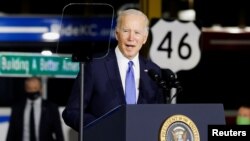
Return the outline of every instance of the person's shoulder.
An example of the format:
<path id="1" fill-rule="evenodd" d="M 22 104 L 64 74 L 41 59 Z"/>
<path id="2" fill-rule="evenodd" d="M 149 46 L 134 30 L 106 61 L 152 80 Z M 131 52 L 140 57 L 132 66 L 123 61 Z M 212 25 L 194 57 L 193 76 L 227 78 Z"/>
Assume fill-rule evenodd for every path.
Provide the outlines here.
<path id="1" fill-rule="evenodd" d="M 146 65 L 156 69 L 160 69 L 160 66 L 153 62 L 151 59 L 143 57 L 144 56 L 140 56 L 139 59 L 139 60 L 143 61 Z"/>
<path id="2" fill-rule="evenodd" d="M 20 98 L 20 99 L 12 102 L 11 105 L 12 108 L 20 108 L 20 107 L 25 105 L 26 101 L 26 98 Z"/>
<path id="3" fill-rule="evenodd" d="M 93 68 L 95 69 L 103 65 L 107 62 L 115 60 L 116 58 L 115 54 L 114 49 L 109 49 L 109 51 L 108 51 L 104 54 L 103 54 L 100 56 L 93 58 L 87 62 L 85 64 L 85 68 L 93 69 Z"/>

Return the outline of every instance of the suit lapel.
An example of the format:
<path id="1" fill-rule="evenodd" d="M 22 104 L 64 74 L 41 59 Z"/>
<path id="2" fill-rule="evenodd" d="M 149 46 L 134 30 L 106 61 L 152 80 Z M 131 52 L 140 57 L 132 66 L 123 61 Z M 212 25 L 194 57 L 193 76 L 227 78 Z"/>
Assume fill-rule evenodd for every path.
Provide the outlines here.
<path id="1" fill-rule="evenodd" d="M 39 128 L 39 139 L 42 140 L 43 136 L 42 136 L 43 134 L 43 130 L 41 129 L 44 129 L 43 125 L 47 124 L 45 123 L 46 121 L 45 122 L 46 108 L 47 108 L 46 103 L 44 100 L 42 100 L 42 104 L 41 109 L 42 107 L 41 112 L 41 116 Z"/>
<path id="2" fill-rule="evenodd" d="M 110 50 L 109 54 L 106 59 L 105 61 L 106 69 L 108 73 L 108 78 L 111 80 L 108 82 L 111 82 L 113 89 L 114 87 L 115 92 L 111 94 L 114 94 L 114 98 L 115 97 L 119 99 L 122 99 L 122 102 L 125 102 L 124 93 L 123 89 L 120 75 L 117 61 L 116 56 L 114 50 Z"/>
<path id="3" fill-rule="evenodd" d="M 139 104 L 146 103 L 144 96 L 145 92 L 144 92 L 146 85 L 145 87 L 144 78 L 148 77 L 146 76 L 147 74 L 145 72 L 146 69 L 148 69 L 147 66 L 147 64 L 145 60 L 143 60 L 142 56 L 139 56 L 140 70 L 140 74 L 139 89 L 139 96 L 138 101 L 137 103 Z"/>

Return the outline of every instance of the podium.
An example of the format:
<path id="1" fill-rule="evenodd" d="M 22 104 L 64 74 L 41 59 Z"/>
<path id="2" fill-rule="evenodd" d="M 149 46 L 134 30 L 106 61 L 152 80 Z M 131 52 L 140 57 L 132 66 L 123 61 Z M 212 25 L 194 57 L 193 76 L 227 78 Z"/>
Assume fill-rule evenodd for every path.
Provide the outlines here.
<path id="1" fill-rule="evenodd" d="M 85 127 L 83 137 L 84 141 L 167 141 L 174 137 L 173 132 L 178 133 L 174 130 L 185 130 L 185 132 L 188 136 L 189 140 L 196 141 L 207 141 L 208 135 L 208 125 L 224 125 L 225 121 L 224 108 L 222 104 L 140 104 L 136 105 L 127 105 L 119 106 L 115 108 L 108 113 L 98 119 Z"/>

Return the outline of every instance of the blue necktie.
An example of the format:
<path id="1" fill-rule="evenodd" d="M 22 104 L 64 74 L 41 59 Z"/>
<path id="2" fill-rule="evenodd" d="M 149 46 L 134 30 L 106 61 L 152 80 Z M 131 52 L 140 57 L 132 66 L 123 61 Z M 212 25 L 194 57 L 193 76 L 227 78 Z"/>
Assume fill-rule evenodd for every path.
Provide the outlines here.
<path id="1" fill-rule="evenodd" d="M 134 76 L 133 63 L 134 62 L 130 61 L 128 63 L 128 68 L 126 76 L 125 85 L 125 95 L 127 104 L 136 104 L 136 89 Z"/>

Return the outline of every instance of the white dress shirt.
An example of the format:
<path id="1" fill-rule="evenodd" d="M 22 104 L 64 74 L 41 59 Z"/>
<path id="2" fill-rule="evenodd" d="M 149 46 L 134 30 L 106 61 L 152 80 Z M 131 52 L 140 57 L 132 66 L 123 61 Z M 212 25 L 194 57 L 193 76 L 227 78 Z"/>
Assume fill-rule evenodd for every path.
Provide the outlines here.
<path id="1" fill-rule="evenodd" d="M 137 102 L 139 95 L 139 88 L 140 72 L 139 55 L 138 53 L 132 60 L 130 60 L 123 55 L 118 47 L 118 45 L 115 49 L 115 52 L 117 59 L 119 70 L 122 82 L 123 89 L 124 91 L 124 95 L 125 93 L 125 83 L 126 73 L 128 69 L 128 63 L 129 61 L 133 61 L 134 65 L 133 66 L 135 79 L 136 89 L 136 102 Z"/>
<path id="2" fill-rule="evenodd" d="M 39 141 L 39 137 L 38 139 L 39 134 L 40 118 L 41 116 L 42 98 L 40 97 L 38 98 L 37 99 L 33 101 L 35 122 L 35 132 L 36 140 Z M 31 106 L 32 101 L 29 99 L 27 99 L 24 112 L 24 120 L 23 124 L 24 122 L 23 131 L 23 141 L 29 141 L 29 121 Z"/>

